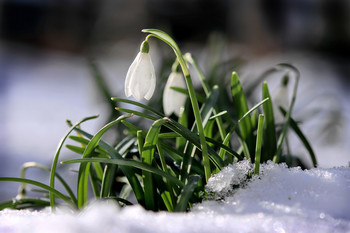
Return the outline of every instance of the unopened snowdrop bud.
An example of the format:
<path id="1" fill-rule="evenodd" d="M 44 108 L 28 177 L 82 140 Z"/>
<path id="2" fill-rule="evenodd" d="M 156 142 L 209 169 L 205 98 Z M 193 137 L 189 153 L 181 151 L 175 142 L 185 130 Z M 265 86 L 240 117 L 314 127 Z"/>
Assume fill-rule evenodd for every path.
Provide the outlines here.
<path id="1" fill-rule="evenodd" d="M 125 93 L 127 97 L 132 95 L 138 102 L 143 98 L 149 100 L 152 96 L 154 92 L 156 84 L 156 79 L 154 67 L 152 63 L 151 58 L 149 54 L 149 45 L 147 41 L 144 41 L 141 45 L 140 50 L 135 59 L 129 68 L 126 76 L 125 85 Z"/>
<path id="2" fill-rule="evenodd" d="M 165 115 L 169 116 L 173 113 L 178 116 L 180 115 L 181 111 L 184 107 L 186 100 L 187 96 L 184 94 L 179 92 L 172 89 L 170 88 L 173 87 L 186 88 L 186 84 L 182 74 L 179 72 L 173 71 L 170 75 L 165 86 L 165 88 L 163 94 L 163 107 Z"/>

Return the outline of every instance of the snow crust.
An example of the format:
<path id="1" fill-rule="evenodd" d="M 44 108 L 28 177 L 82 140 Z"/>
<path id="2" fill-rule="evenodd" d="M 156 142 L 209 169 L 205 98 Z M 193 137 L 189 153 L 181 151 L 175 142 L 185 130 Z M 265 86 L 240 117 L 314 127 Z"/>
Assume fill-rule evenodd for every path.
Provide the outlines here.
<path id="1" fill-rule="evenodd" d="M 96 202 L 92 203 L 80 213 L 75 213 L 71 210 L 61 209 L 53 215 L 48 208 L 42 211 L 33 211 L 25 210 L 21 211 L 9 210 L 0 211 L 0 232 L 9 233 L 34 232 L 71 233 L 83 232 L 87 233 L 98 232 L 206 232 L 335 232 L 350 232 L 350 167 L 344 167 L 321 169 L 321 168 L 304 171 L 299 168 L 287 168 L 284 164 L 277 165 L 271 162 L 261 166 L 261 174 L 253 177 L 247 183 L 245 177 L 252 169 L 252 165 L 246 161 L 242 162 L 226 167 L 218 174 L 210 178 L 207 187 L 211 199 L 193 207 L 189 213 L 169 213 L 165 212 L 157 213 L 147 211 L 139 206 L 121 208 L 109 202 Z"/>

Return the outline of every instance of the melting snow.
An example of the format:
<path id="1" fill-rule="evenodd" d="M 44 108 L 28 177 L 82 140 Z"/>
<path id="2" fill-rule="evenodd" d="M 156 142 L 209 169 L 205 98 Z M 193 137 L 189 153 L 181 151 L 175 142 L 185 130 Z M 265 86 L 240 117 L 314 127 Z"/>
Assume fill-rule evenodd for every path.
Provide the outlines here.
<path id="1" fill-rule="evenodd" d="M 245 182 L 245 177 L 252 169 L 252 165 L 245 161 L 224 168 L 221 172 L 210 179 L 207 186 L 207 191 L 213 194 L 211 199 L 193 207 L 190 213 L 169 213 L 165 212 L 157 213 L 146 211 L 139 206 L 120 208 L 111 203 L 103 202 L 94 202 L 79 214 L 62 209 L 56 214 L 50 213 L 50 208 L 40 212 L 24 210 L 25 211 L 5 210 L 0 212 L 0 232 L 8 233 L 27 232 L 60 232 L 71 233 L 82 232 L 86 233 L 95 232 L 224 232 L 350 232 L 350 168 L 344 167 L 325 169 L 312 169 L 305 172 L 299 168 L 288 168 L 282 164 L 269 163 L 262 165 L 260 175 L 252 178 L 249 182 Z M 233 190 L 238 184 L 240 188 Z"/>

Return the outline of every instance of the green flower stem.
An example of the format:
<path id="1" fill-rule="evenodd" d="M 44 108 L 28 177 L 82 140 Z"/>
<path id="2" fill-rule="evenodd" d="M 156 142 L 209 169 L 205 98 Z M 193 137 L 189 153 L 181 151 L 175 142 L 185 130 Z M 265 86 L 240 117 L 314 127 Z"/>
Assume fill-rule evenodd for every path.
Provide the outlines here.
<path id="1" fill-rule="evenodd" d="M 210 164 L 206 141 L 201 117 L 199 109 L 198 103 L 193 85 L 190 75 L 189 68 L 188 70 L 187 64 L 180 50 L 174 40 L 167 34 L 159 30 L 153 29 L 145 29 L 141 32 L 151 33 L 146 37 L 146 41 L 152 36 L 153 36 L 163 41 L 169 45 L 173 49 L 175 54 L 182 69 L 186 82 L 188 88 L 189 96 L 193 110 L 196 123 L 199 135 L 201 146 L 206 182 L 210 178 L 211 174 Z"/>
<path id="2" fill-rule="evenodd" d="M 188 73 L 188 76 L 185 76 L 189 92 L 189 95 L 191 102 L 194 114 L 197 127 L 200 139 L 204 167 L 205 171 L 205 177 L 207 182 L 209 178 L 210 178 L 211 174 L 209 158 L 208 154 L 206 141 L 205 137 L 204 130 L 202 123 L 201 114 L 200 116 L 199 108 L 195 93 L 191 79 L 190 75 Z"/>

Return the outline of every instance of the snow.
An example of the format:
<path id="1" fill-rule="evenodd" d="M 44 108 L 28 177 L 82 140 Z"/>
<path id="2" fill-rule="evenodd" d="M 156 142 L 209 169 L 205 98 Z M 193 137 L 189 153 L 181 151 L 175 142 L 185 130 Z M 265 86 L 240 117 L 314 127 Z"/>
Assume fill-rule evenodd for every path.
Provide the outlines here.
<path id="1" fill-rule="evenodd" d="M 121 208 L 109 202 L 93 202 L 79 214 L 63 208 L 53 215 L 48 208 L 42 211 L 28 211 L 4 210 L 0 212 L 0 232 L 10 233 L 31 232 L 63 232 L 67 233 L 86 232 L 183 232 L 300 232 L 350 232 L 350 167 L 325 168 L 317 168 L 305 171 L 299 168 L 288 168 L 283 164 L 278 165 L 271 162 L 261 165 L 261 172 L 259 176 L 254 176 L 247 182 L 245 178 L 246 174 L 252 171 L 252 165 L 247 160 L 225 167 L 221 172 L 210 178 L 206 187 L 207 191 L 213 194 L 210 199 L 194 206 L 189 213 L 172 213 L 162 212 L 158 213 L 147 211 L 139 206 Z M 240 185 L 240 189 L 232 190 L 236 185 Z"/>

